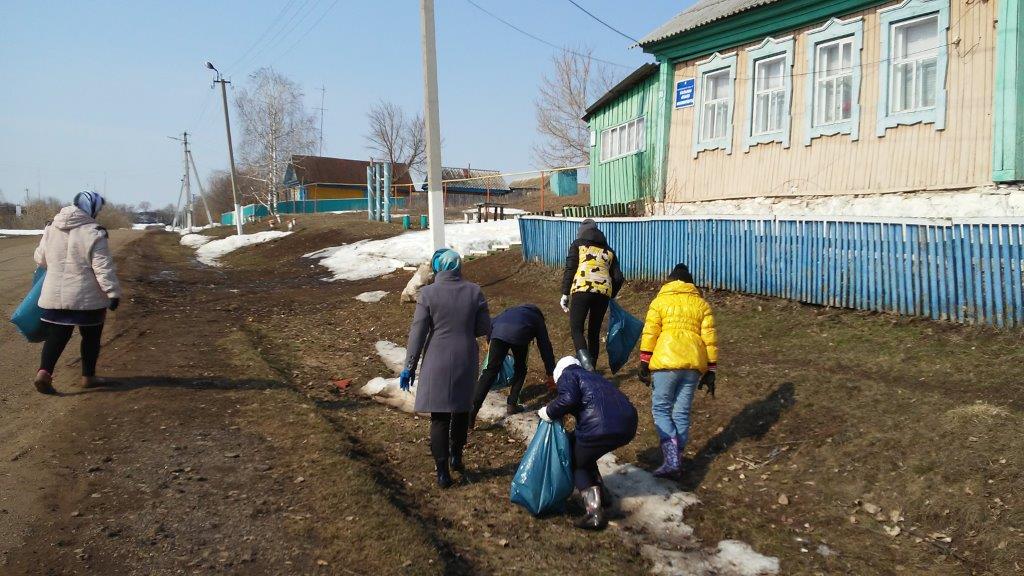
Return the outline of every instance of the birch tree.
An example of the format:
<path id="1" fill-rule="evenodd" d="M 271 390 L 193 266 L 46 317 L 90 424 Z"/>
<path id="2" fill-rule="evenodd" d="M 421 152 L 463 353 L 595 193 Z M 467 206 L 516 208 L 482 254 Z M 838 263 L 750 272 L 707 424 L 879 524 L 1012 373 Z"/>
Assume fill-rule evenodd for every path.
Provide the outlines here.
<path id="1" fill-rule="evenodd" d="M 397 182 L 407 173 L 422 174 L 426 152 L 425 125 L 421 115 L 408 116 L 402 108 L 394 103 L 382 100 L 372 107 L 367 115 L 368 129 L 366 136 L 368 147 L 379 159 L 392 164 L 392 181 Z"/>
<path id="2" fill-rule="evenodd" d="M 538 96 L 535 102 L 537 128 L 542 140 L 534 146 L 534 155 L 541 164 L 548 167 L 563 167 L 589 164 L 589 127 L 582 119 L 587 107 L 611 87 L 614 81 L 607 67 L 594 60 L 591 49 L 584 49 L 578 52 L 562 52 L 552 57 L 553 70 L 542 78 Z"/>
<path id="3" fill-rule="evenodd" d="M 250 188 L 254 200 L 264 206 L 280 222 L 276 207 L 279 195 L 283 188 L 281 182 L 286 167 L 293 154 L 312 154 L 316 149 L 319 136 L 315 115 L 306 109 L 303 93 L 299 85 L 272 69 L 264 67 L 250 75 L 248 84 L 240 90 L 235 99 L 235 104 L 241 124 L 241 160 L 245 170 L 258 184 Z"/>

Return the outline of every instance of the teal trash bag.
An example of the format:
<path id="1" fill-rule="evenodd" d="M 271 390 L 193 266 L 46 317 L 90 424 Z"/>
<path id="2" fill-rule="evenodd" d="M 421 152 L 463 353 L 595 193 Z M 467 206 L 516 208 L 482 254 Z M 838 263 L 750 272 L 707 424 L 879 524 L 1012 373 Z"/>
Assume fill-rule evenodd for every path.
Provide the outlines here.
<path id="1" fill-rule="evenodd" d="M 537 516 L 564 511 L 566 501 L 573 491 L 573 483 L 571 465 L 571 450 L 568 437 L 560 422 L 548 422 L 541 420 L 512 480 L 510 497 L 512 502 L 526 508 L 532 515 Z"/>
<path id="2" fill-rule="evenodd" d="M 509 353 L 504 359 L 498 375 L 490 389 L 495 390 L 505 388 L 510 386 L 515 373 L 515 365 L 513 356 Z M 485 363 L 482 369 L 482 371 L 487 369 L 487 359 L 485 359 Z"/>
<path id="3" fill-rule="evenodd" d="M 606 343 L 609 365 L 613 374 L 618 372 L 627 362 L 633 350 L 637 345 L 643 331 L 643 323 L 620 306 L 615 299 L 611 299 L 609 309 L 609 320 Z"/>
<path id="4" fill-rule="evenodd" d="M 38 304 L 46 272 L 45 268 L 39 267 L 34 273 L 32 286 L 28 293 L 14 312 L 10 320 L 29 342 L 42 342 L 46 336 L 46 330 L 41 318 L 42 310 Z"/>

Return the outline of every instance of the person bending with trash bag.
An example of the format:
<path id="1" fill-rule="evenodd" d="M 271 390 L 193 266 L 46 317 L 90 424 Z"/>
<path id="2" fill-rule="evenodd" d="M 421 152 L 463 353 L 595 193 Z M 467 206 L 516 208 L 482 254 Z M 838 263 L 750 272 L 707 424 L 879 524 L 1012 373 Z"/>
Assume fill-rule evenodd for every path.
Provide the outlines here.
<path id="1" fill-rule="evenodd" d="M 81 336 L 81 386 L 86 388 L 105 384 L 95 374 L 101 346 L 100 342 L 107 310 L 117 310 L 121 296 L 121 289 L 108 245 L 107 232 L 95 219 L 104 204 L 102 196 L 97 192 L 87 191 L 76 194 L 71 206 L 64 207 L 46 227 L 34 255 L 35 262 L 46 271 L 39 300 L 42 320 L 47 330 L 34 386 L 42 394 L 56 394 L 52 381 L 55 367 L 77 326 Z"/>
<path id="2" fill-rule="evenodd" d="M 453 482 L 450 469 L 463 471 L 463 451 L 467 437 L 470 413 L 473 407 L 473 395 L 479 363 L 478 337 L 486 336 L 490 331 L 490 319 L 487 303 L 479 285 L 463 280 L 461 272 L 461 258 L 455 250 L 441 249 L 432 255 L 431 264 L 436 276 L 433 284 L 423 287 L 420 291 L 408 339 L 406 363 L 400 377 L 400 388 L 408 392 L 417 376 L 417 366 L 422 356 L 414 409 L 417 413 L 431 413 L 430 447 L 436 466 L 438 486 L 449 488 Z"/>
<path id="3" fill-rule="evenodd" d="M 576 354 L 583 368 L 594 371 L 599 356 L 601 328 L 610 300 L 617 295 L 623 284 L 623 278 L 615 252 L 609 246 L 605 236 L 593 219 L 586 219 L 580 225 L 576 240 L 569 245 L 563 277 L 560 304 L 563 310 L 569 314 L 570 330 Z"/>
<path id="4" fill-rule="evenodd" d="M 537 413 L 545 421 L 559 420 L 569 413 L 575 420 L 575 430 L 571 435 L 573 480 L 585 503 L 586 515 L 577 527 L 592 530 L 602 530 L 607 524 L 603 508 L 610 506 L 610 494 L 606 491 L 597 463 L 600 457 L 630 443 L 636 435 L 638 420 L 636 409 L 629 400 L 614 384 L 597 374 L 584 369 L 575 357 L 564 357 L 557 363 L 554 373 L 558 389 L 557 397 Z"/>
<path id="5" fill-rule="evenodd" d="M 514 369 L 507 401 L 506 414 L 510 415 L 523 412 L 525 408 L 519 402 L 519 397 L 527 375 L 527 361 L 530 341 L 536 340 L 538 349 L 545 366 L 549 389 L 554 389 L 553 374 L 555 363 L 554 355 L 543 313 L 537 306 L 529 304 L 509 308 L 492 319 L 488 349 L 483 370 L 477 382 L 470 425 L 472 427 L 489 391 L 499 377 L 504 360 L 511 351 L 513 357 Z"/>
<path id="6" fill-rule="evenodd" d="M 678 477 L 681 471 L 681 463 L 689 435 L 691 405 L 696 389 L 706 388 L 708 393 L 714 396 L 718 354 L 715 324 L 710 305 L 702 298 L 686 265 L 677 264 L 649 307 L 641 340 L 640 379 L 652 387 L 652 412 L 663 455 L 663 463 L 653 474 L 659 477 Z"/>

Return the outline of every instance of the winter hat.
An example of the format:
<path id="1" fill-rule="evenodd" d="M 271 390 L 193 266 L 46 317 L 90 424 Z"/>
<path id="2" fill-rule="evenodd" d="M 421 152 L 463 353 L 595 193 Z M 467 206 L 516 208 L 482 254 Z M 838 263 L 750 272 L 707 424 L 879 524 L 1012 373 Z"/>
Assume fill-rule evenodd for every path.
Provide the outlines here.
<path id="1" fill-rule="evenodd" d="M 558 361 L 553 372 L 553 377 L 556 382 L 559 380 L 565 369 L 571 366 L 580 366 L 580 363 L 576 357 L 571 356 L 567 356 Z"/>
<path id="2" fill-rule="evenodd" d="M 669 280 L 676 280 L 688 283 L 693 284 L 694 280 L 687 266 L 682 263 L 678 263 L 669 275 Z"/>
<path id="3" fill-rule="evenodd" d="M 79 193 L 75 196 L 72 204 L 80 209 L 91 217 L 95 218 L 104 205 L 104 200 L 98 192 L 92 191 L 84 191 Z"/>
<path id="4" fill-rule="evenodd" d="M 595 220 L 588 218 L 581 222 L 578 231 L 577 238 L 583 238 L 585 234 L 591 230 L 597 230 L 597 224 Z"/>
<path id="5" fill-rule="evenodd" d="M 432 269 L 435 273 L 447 271 L 461 271 L 461 256 L 454 250 L 447 248 L 436 250 L 431 259 L 431 265 Z"/>

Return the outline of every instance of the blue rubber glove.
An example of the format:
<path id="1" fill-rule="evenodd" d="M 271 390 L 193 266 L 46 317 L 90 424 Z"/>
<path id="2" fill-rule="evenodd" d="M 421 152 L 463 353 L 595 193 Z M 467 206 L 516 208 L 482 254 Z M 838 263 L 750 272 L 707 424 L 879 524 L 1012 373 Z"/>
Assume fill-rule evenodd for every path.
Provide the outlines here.
<path id="1" fill-rule="evenodd" d="M 400 377 L 400 387 L 402 391 L 408 392 L 412 385 L 415 378 L 415 373 L 407 369 L 406 369 L 401 372 Z"/>

